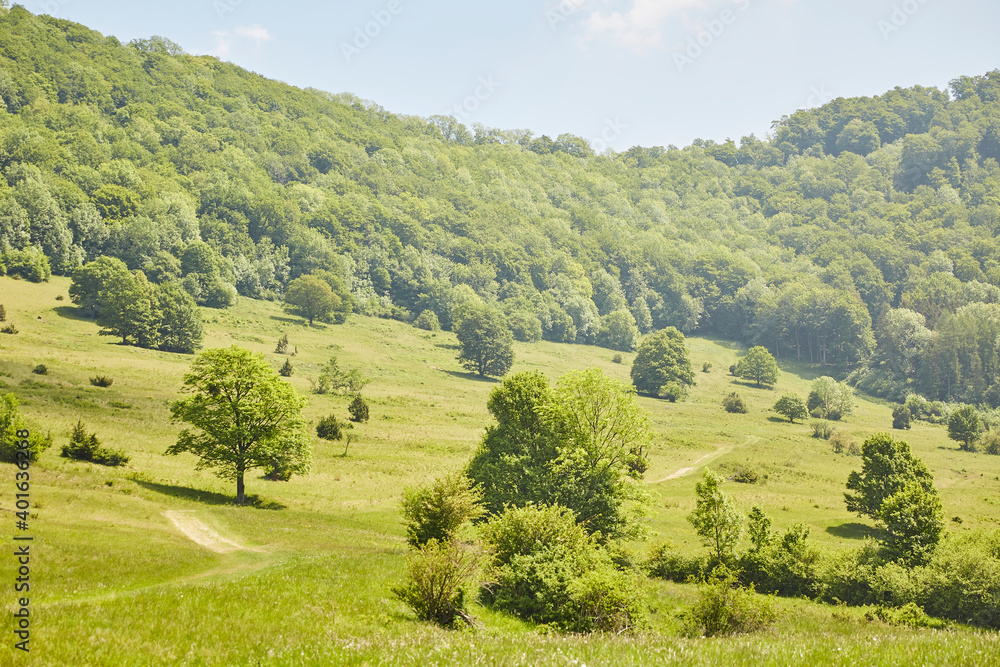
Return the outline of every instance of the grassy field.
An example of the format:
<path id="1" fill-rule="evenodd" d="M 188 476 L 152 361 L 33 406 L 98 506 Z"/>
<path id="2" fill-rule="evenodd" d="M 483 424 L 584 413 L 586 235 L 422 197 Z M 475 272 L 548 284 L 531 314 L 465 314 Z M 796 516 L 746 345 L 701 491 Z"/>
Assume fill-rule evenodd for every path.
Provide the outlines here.
<path id="1" fill-rule="evenodd" d="M 371 422 L 354 426 L 350 448 L 313 438 L 313 472 L 285 483 L 249 476 L 246 492 L 258 495 L 264 508 L 233 507 L 234 485 L 194 469 L 194 456 L 164 456 L 180 429 L 168 416 L 192 357 L 121 346 L 78 315 L 68 299 L 68 279 L 38 285 L 0 277 L 0 302 L 20 333 L 0 336 L 0 393 L 13 392 L 34 426 L 51 432 L 56 444 L 32 467 L 32 628 L 30 657 L 14 650 L 10 632 L 0 648 L 1 664 L 203 664 L 207 665 L 300 664 L 747 664 L 989 664 L 999 662 L 998 634 L 959 627 L 942 631 L 901 629 L 866 620 L 859 610 L 780 599 L 781 621 L 765 634 L 727 639 L 679 639 L 677 613 L 694 599 L 693 587 L 650 581 L 651 628 L 631 637 L 553 635 L 482 607 L 474 610 L 482 623 L 476 630 L 444 631 L 417 622 L 389 590 L 404 577 L 406 544 L 397 506 L 403 489 L 461 467 L 471 456 L 489 419 L 485 400 L 495 384 L 462 371 L 453 334 L 427 332 L 393 321 L 353 317 L 344 325 L 307 326 L 270 303 L 245 300 L 227 311 L 204 310 L 207 348 L 235 344 L 263 353 L 276 369 L 287 357 L 273 353 L 277 337 L 287 332 L 294 351 L 292 384 L 307 398 L 306 417 L 312 424 L 333 411 L 345 419 L 348 397 L 311 394 L 310 380 L 333 354 L 346 367 L 361 367 L 373 380 L 364 392 L 371 406 Z M 781 529 L 799 521 L 811 527 L 811 539 L 829 550 L 855 546 L 872 528 L 843 509 L 844 481 L 861 459 L 833 452 L 828 442 L 812 438 L 808 421 L 790 424 L 767 410 L 783 391 L 805 394 L 822 369 L 786 364 L 773 391 L 740 385 L 727 372 L 741 350 L 725 342 L 694 338 L 689 340 L 694 368 L 711 363 L 686 401 L 675 404 L 642 398 L 656 435 L 646 479 L 653 500 L 649 526 L 653 541 L 666 539 L 689 551 L 702 548 L 685 518 L 694 505 L 693 485 L 704 466 L 730 472 L 743 465 L 759 472 L 761 484 L 723 486 L 744 510 L 761 504 Z M 942 427 L 918 423 L 904 437 L 934 473 L 952 533 L 997 526 L 1000 521 L 1000 457 L 959 452 Z M 540 343 L 517 346 L 515 370 L 538 369 L 554 379 L 568 370 L 593 366 L 627 381 L 632 355 L 615 365 L 611 350 Z M 132 456 L 128 467 L 113 469 L 62 459 L 58 453 L 79 418 L 108 445 Z M 891 406 L 858 398 L 855 414 L 837 427 L 859 443 L 872 432 L 889 430 Z M 244 548 L 218 554 L 197 544 L 180 532 L 166 512 L 182 512 Z M 0 504 L 14 534 L 13 465 L 0 463 Z M 735 389 L 748 401 L 749 414 L 728 414 L 720 408 L 721 397 Z M 12 557 L 1 559 L 0 575 L 13 582 L 16 564 Z M 102 373 L 115 379 L 109 388 L 93 387 L 88 379 Z M 14 592 L 4 583 L 6 607 L 14 611 Z M 31 373 L 38 363 L 48 366 L 45 376 Z"/>

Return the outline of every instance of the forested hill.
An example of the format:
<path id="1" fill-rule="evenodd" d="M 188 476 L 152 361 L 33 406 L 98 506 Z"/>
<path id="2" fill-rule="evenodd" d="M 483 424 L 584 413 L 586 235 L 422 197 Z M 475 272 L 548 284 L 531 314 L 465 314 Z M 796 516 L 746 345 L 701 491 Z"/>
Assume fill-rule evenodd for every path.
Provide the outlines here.
<path id="1" fill-rule="evenodd" d="M 115 255 L 157 283 L 200 270 L 184 257 L 209 258 L 220 278 L 249 298 L 277 298 L 290 278 L 326 269 L 335 272 L 359 312 L 403 319 L 431 310 L 447 328 L 456 305 L 482 299 L 505 311 L 516 336 L 631 348 L 638 333 L 669 326 L 766 346 L 777 354 L 851 371 L 861 387 L 896 398 L 914 389 L 933 399 L 1000 403 L 997 340 L 1000 326 L 1000 246 L 994 237 L 1000 218 L 1000 72 L 955 79 L 949 92 L 926 88 L 897 89 L 877 98 L 843 99 L 778 120 L 771 139 L 647 148 L 596 156 L 582 138 L 462 126 L 454 118 L 400 116 L 349 95 L 297 89 L 206 56 L 189 56 L 166 38 L 124 44 L 79 25 L 14 8 L 0 12 L 0 245 L 6 272 L 40 280 L 50 270 L 65 274 L 100 255 Z"/>

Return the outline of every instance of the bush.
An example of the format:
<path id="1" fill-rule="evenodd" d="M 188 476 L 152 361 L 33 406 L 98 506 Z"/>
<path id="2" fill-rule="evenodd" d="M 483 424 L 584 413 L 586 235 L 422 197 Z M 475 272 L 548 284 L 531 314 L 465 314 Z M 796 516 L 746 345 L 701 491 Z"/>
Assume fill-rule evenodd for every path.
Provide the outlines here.
<path id="1" fill-rule="evenodd" d="M 93 386 L 105 388 L 110 387 L 113 383 L 113 378 L 106 376 L 101 375 L 90 378 L 90 382 Z"/>
<path id="2" fill-rule="evenodd" d="M 812 421 L 813 437 L 828 440 L 830 439 L 834 432 L 834 427 L 829 421 L 823 420 L 818 420 L 813 422 Z"/>
<path id="3" fill-rule="evenodd" d="M 317 436 L 325 440 L 341 440 L 343 436 L 341 423 L 336 416 L 331 414 L 323 419 L 318 423 L 316 428 Z"/>
<path id="4" fill-rule="evenodd" d="M 352 421 L 357 422 L 367 422 L 369 419 L 369 407 L 360 394 L 356 394 L 348 408 Z"/>
<path id="5" fill-rule="evenodd" d="M 0 333 L 9 334 L 17 334 L 18 330 L 13 323 L 9 323 L 0 329 Z"/>
<path id="6" fill-rule="evenodd" d="M 759 480 L 759 474 L 753 469 L 740 466 L 732 477 L 732 480 L 739 483 L 752 484 L 756 484 Z"/>
<path id="7" fill-rule="evenodd" d="M 96 434 L 92 433 L 88 434 L 82 421 L 78 421 L 71 433 L 69 444 L 62 447 L 61 456 L 72 459 L 94 463 L 107 466 L 125 466 L 131 459 L 121 451 L 108 449 L 101 446 Z"/>
<path id="8" fill-rule="evenodd" d="M 612 362 L 618 364 L 622 364 L 623 362 L 623 357 L 621 353 L 615 353 L 612 358 Z"/>
<path id="9" fill-rule="evenodd" d="M 30 428 L 18 411 L 18 399 L 12 394 L 0 395 L 0 461 L 16 464 L 19 445 L 24 439 L 18 436 L 18 432 L 29 431 L 27 451 L 29 461 L 36 461 L 40 453 L 52 445 L 52 437 Z"/>
<path id="10" fill-rule="evenodd" d="M 1000 433 L 993 431 L 988 431 L 982 438 L 980 443 L 983 452 L 989 455 L 1000 455 Z"/>
<path id="11" fill-rule="evenodd" d="M 927 567 L 918 570 L 920 583 L 916 601 L 931 615 L 990 628 L 1000 628 L 1000 533 L 994 532 L 990 534 L 975 533 L 948 540 L 939 547 Z"/>
<path id="12" fill-rule="evenodd" d="M 744 414 L 748 412 L 748 408 L 742 398 L 737 392 L 733 392 L 723 398 L 722 403 L 725 410 L 730 413 L 735 413 Z"/>
<path id="13" fill-rule="evenodd" d="M 2 322 L 6 321 L 6 311 L 4 305 L 0 304 L 0 322 Z"/>
<path id="14" fill-rule="evenodd" d="M 283 354 L 287 353 L 289 344 L 289 340 L 286 332 L 278 341 L 275 349 L 275 353 L 279 354 Z"/>
<path id="15" fill-rule="evenodd" d="M 407 556 L 409 578 L 405 585 L 393 589 L 394 594 L 413 609 L 419 619 L 432 622 L 445 627 L 453 627 L 460 620 L 472 626 L 474 620 L 466 609 L 466 601 L 478 567 L 475 557 L 456 540 L 442 542 L 432 539 Z"/>
<path id="16" fill-rule="evenodd" d="M 787 596 L 800 596 L 815 597 L 822 587 L 819 569 L 821 558 L 819 550 L 808 541 L 809 528 L 801 524 L 790 526 L 782 536 L 769 532 L 770 518 L 765 518 L 762 538 L 757 536 L 757 543 L 740 558 L 740 566 L 742 570 L 741 579 L 762 591 Z M 751 522 L 755 516 L 751 513 Z"/>
<path id="17" fill-rule="evenodd" d="M 938 629 L 947 627 L 947 623 L 938 619 L 934 619 L 927 615 L 925 611 L 913 602 L 909 602 L 898 608 L 893 608 L 880 605 L 875 605 L 868 608 L 865 613 L 865 617 L 869 622 L 877 620 L 892 625 L 919 628 L 933 628 Z"/>
<path id="18" fill-rule="evenodd" d="M 279 374 L 283 377 L 289 377 L 293 375 L 294 369 L 293 365 L 291 364 L 290 359 L 286 359 L 283 365 L 279 369 Z"/>
<path id="19" fill-rule="evenodd" d="M 491 520 L 482 529 L 483 539 L 491 559 L 491 585 L 482 589 L 485 601 L 497 608 L 538 623 L 548 623 L 568 632 L 621 632 L 645 624 L 645 612 L 637 576 L 616 569 L 613 559 L 576 522 L 573 513 L 565 508 L 528 506 L 509 510 Z"/>
<path id="20" fill-rule="evenodd" d="M 420 329 L 430 331 L 439 331 L 441 327 L 438 317 L 434 311 L 430 310 L 423 310 L 414 321 L 414 326 Z"/>
<path id="21" fill-rule="evenodd" d="M 834 452 L 839 454 L 845 452 L 849 455 L 855 456 L 861 454 L 861 451 L 857 444 L 842 432 L 834 431 L 828 439 Z"/>
<path id="22" fill-rule="evenodd" d="M 892 428 L 902 430 L 911 428 L 912 413 L 905 403 L 895 407 L 892 413 Z"/>
<path id="23" fill-rule="evenodd" d="M 767 598 L 756 594 L 752 585 L 748 588 L 743 588 L 738 585 L 735 574 L 723 565 L 718 565 L 708 580 L 702 584 L 698 602 L 684 616 L 685 633 L 690 637 L 706 637 L 752 633 L 762 630 L 772 623 L 776 617 L 771 604 Z"/>
<path id="24" fill-rule="evenodd" d="M 671 402 L 675 402 L 683 398 L 686 393 L 686 389 L 684 385 L 678 382 L 670 382 L 659 388 L 658 396 Z"/>
<path id="25" fill-rule="evenodd" d="M 407 525 L 407 540 L 411 546 L 419 547 L 432 540 L 445 542 L 454 538 L 457 531 L 463 523 L 477 519 L 484 513 L 480 505 L 481 494 L 463 473 L 454 473 L 438 479 L 424 487 L 404 489 L 402 503 L 402 513 Z"/>
<path id="26" fill-rule="evenodd" d="M 47 375 L 47 366 L 43 364 L 39 364 L 31 371 L 35 374 L 42 375 Z"/>
<path id="27" fill-rule="evenodd" d="M 708 564 L 704 557 L 693 557 L 682 554 L 674 549 L 673 545 L 666 543 L 662 543 L 653 547 L 645 563 L 645 569 L 649 576 L 682 583 L 698 576 L 706 570 Z"/>
<path id="28" fill-rule="evenodd" d="M 702 372 L 704 373 L 708 373 L 712 370 L 713 364 L 709 362 L 704 362 L 702 368 Z"/>

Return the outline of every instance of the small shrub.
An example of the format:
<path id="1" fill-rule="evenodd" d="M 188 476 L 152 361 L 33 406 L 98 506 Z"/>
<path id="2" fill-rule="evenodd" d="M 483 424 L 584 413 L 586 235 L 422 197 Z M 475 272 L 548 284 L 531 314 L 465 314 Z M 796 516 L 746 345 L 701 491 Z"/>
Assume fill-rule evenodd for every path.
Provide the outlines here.
<path id="1" fill-rule="evenodd" d="M 708 580 L 701 587 L 698 603 L 685 614 L 684 623 L 686 634 L 693 637 L 708 637 L 752 633 L 762 630 L 771 624 L 777 618 L 768 598 L 756 594 L 752 585 L 748 588 L 739 587 L 735 574 L 723 565 L 718 565 Z"/>
<path id="2" fill-rule="evenodd" d="M 275 349 L 275 353 L 280 354 L 286 354 L 288 350 L 289 342 L 288 337 L 286 332 L 278 341 Z"/>
<path id="3" fill-rule="evenodd" d="M 846 451 L 848 455 L 860 455 L 861 452 L 856 443 L 843 433 L 835 430 L 828 439 L 834 452 L 837 453 L 842 453 Z"/>
<path id="4" fill-rule="evenodd" d="M 759 480 L 758 473 L 753 469 L 740 466 L 737 468 L 737 472 L 731 478 L 734 482 L 749 484 L 756 484 Z"/>
<path id="5" fill-rule="evenodd" d="M 1000 455 L 1000 433 L 993 431 L 989 431 L 981 438 L 980 445 L 983 452 L 989 455 Z"/>
<path id="6" fill-rule="evenodd" d="M 713 364 L 709 362 L 704 362 L 702 368 L 702 372 L 704 373 L 708 373 L 712 370 L 713 366 Z"/>
<path id="7" fill-rule="evenodd" d="M 653 547 L 645 563 L 645 569 L 649 576 L 682 583 L 697 576 L 706 569 L 707 562 L 701 557 L 687 556 L 679 552 L 670 543 L 661 543 Z"/>
<path id="8" fill-rule="evenodd" d="M 286 359 L 283 365 L 279 369 L 279 374 L 283 377 L 289 377 L 293 375 L 294 369 L 293 365 L 291 364 L 290 359 Z"/>
<path id="9" fill-rule="evenodd" d="M 360 394 L 356 394 L 348 408 L 352 421 L 361 423 L 369 421 L 369 407 Z"/>
<path id="10" fill-rule="evenodd" d="M 942 620 L 931 618 L 923 609 L 913 602 L 909 602 L 901 607 L 895 608 L 878 605 L 870 606 L 865 612 L 865 617 L 869 622 L 877 620 L 891 625 L 918 628 L 933 628 L 938 629 L 947 627 L 948 623 Z"/>
<path id="11" fill-rule="evenodd" d="M 2 322 L 6 321 L 6 311 L 4 305 L 0 304 L 0 322 Z"/>
<path id="12" fill-rule="evenodd" d="M 18 399 L 12 394 L 0 395 L 0 461 L 11 463 L 16 463 L 18 459 L 19 444 L 22 440 L 16 436 L 19 430 L 29 430 L 27 451 L 29 461 L 35 461 L 42 452 L 53 444 L 51 435 L 42 433 L 36 429 L 30 428 L 18 411 Z"/>
<path id="13" fill-rule="evenodd" d="M 90 378 L 90 382 L 93 386 L 105 388 L 110 387 L 113 383 L 113 378 L 106 376 L 101 375 Z"/>
<path id="14" fill-rule="evenodd" d="M 279 461 L 274 461 L 267 469 L 264 478 L 273 481 L 289 481 L 294 472 L 288 469 Z"/>
<path id="15" fill-rule="evenodd" d="M 612 362 L 616 364 L 622 364 L 623 362 L 623 357 L 621 353 L 615 353 L 612 358 Z"/>
<path id="16" fill-rule="evenodd" d="M 658 396 L 671 402 L 675 402 L 683 398 L 686 393 L 685 386 L 678 382 L 670 382 L 659 388 Z"/>
<path id="17" fill-rule="evenodd" d="M 911 421 L 913 417 L 909 408 L 905 403 L 895 407 L 892 413 L 892 428 L 902 430 L 911 428 Z"/>
<path id="18" fill-rule="evenodd" d="M 60 294 L 55 297 L 55 300 L 59 301 L 63 301 L 64 300 L 64 296 L 61 294 Z"/>
<path id="19" fill-rule="evenodd" d="M 42 375 L 47 375 L 47 366 L 43 364 L 39 364 L 31 371 L 35 374 Z"/>
<path id="20" fill-rule="evenodd" d="M 421 312 L 414 321 L 414 326 L 420 329 L 428 331 L 439 331 L 441 328 L 439 319 L 435 312 L 429 309 Z"/>
<path id="21" fill-rule="evenodd" d="M 433 538 L 408 555 L 407 560 L 409 578 L 403 586 L 393 588 L 393 593 L 414 610 L 420 620 L 429 621 L 445 627 L 454 627 L 459 620 L 473 626 L 474 620 L 465 607 L 478 567 L 477 559 L 455 539 L 441 542 Z"/>
<path id="22" fill-rule="evenodd" d="M 813 437 L 828 440 L 830 439 L 834 432 L 834 427 L 829 421 L 823 420 L 819 420 L 812 422 Z"/>
<path id="23" fill-rule="evenodd" d="M 739 394 L 735 392 L 733 392 L 723 398 L 722 405 L 727 412 L 732 413 L 744 414 L 748 412 L 748 409 L 745 402 Z"/>
<path id="24" fill-rule="evenodd" d="M 131 459 L 121 451 L 109 449 L 101 446 L 96 434 L 92 433 L 88 434 L 82 421 L 78 421 L 70 436 L 70 443 L 62 447 L 61 456 L 77 460 L 89 462 L 112 467 L 126 465 Z"/>
<path id="25" fill-rule="evenodd" d="M 730 375 L 735 376 L 736 376 L 736 368 L 737 368 L 736 364 L 731 364 L 728 370 Z"/>
<path id="26" fill-rule="evenodd" d="M 9 334 L 17 334 L 18 330 L 15 325 L 11 322 L 6 325 L 0 329 L 0 333 Z"/>
<path id="27" fill-rule="evenodd" d="M 317 436 L 325 440 L 341 440 L 343 436 L 343 428 L 341 423 L 336 416 L 332 414 L 322 419 L 318 424 L 316 428 Z"/>
<path id="28" fill-rule="evenodd" d="M 464 474 L 459 472 L 439 478 L 427 486 L 405 489 L 402 502 L 402 513 L 407 525 L 407 539 L 410 545 L 418 547 L 433 539 L 444 542 L 452 539 L 461 525 L 468 521 L 473 521 L 482 516 L 484 511 L 480 505 L 481 493 Z"/>
<path id="29" fill-rule="evenodd" d="M 856 442 L 852 441 L 847 445 L 846 453 L 850 456 L 862 456 L 862 450 Z"/>

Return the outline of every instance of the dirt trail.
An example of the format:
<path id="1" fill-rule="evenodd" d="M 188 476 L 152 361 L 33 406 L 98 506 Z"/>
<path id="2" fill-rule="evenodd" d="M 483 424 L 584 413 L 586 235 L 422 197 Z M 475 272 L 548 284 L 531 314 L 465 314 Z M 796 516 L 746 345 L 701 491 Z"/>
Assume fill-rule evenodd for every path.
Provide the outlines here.
<path id="1" fill-rule="evenodd" d="M 674 472 L 660 479 L 653 481 L 649 481 L 650 484 L 655 484 L 682 477 L 696 470 L 699 465 L 708 460 L 722 455 L 730 451 L 734 448 L 733 444 L 728 446 L 721 446 L 714 452 L 705 455 L 693 462 L 690 466 L 681 468 Z M 748 435 L 743 445 L 756 443 L 760 438 L 756 436 Z"/>
<path id="2" fill-rule="evenodd" d="M 240 550 L 247 550 L 256 551 L 256 549 L 249 549 L 223 536 L 193 516 L 193 510 L 172 510 L 164 512 L 164 516 L 172 521 L 177 528 L 187 537 L 196 543 L 218 553 L 225 553 Z"/>

